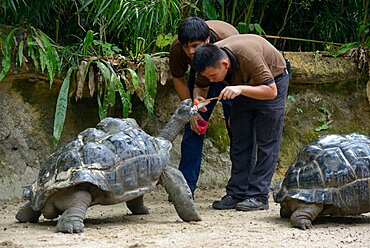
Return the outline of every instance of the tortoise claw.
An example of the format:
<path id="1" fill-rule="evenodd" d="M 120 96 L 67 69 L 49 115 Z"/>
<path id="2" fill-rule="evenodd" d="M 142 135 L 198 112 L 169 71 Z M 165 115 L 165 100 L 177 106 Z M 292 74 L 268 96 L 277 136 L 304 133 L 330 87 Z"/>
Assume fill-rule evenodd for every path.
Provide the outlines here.
<path id="1" fill-rule="evenodd" d="M 310 220 L 306 219 L 301 219 L 297 221 L 292 223 L 293 226 L 300 229 L 304 230 L 308 229 L 312 229 L 313 227 L 312 222 Z"/>
<path id="2" fill-rule="evenodd" d="M 82 220 L 79 218 L 63 218 L 61 217 L 58 221 L 57 226 L 57 230 L 58 232 L 69 233 L 82 233 L 84 228 L 83 220 Z"/>

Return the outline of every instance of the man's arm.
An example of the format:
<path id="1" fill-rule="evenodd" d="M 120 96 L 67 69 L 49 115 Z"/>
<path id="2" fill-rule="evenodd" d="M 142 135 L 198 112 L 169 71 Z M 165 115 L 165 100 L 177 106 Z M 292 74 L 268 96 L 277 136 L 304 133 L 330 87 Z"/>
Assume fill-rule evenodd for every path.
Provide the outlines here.
<path id="1" fill-rule="evenodd" d="M 173 83 L 175 90 L 181 101 L 186 99 L 191 98 L 190 95 L 189 89 L 188 88 L 187 83 L 184 76 L 183 77 L 177 78 L 173 77 Z"/>
<path id="2" fill-rule="evenodd" d="M 194 99 L 202 100 L 206 99 L 208 92 L 209 87 L 203 87 L 205 88 L 198 87 L 195 83 L 193 93 Z"/>
<path id="3" fill-rule="evenodd" d="M 245 96 L 259 100 L 270 100 L 274 99 L 277 95 L 277 88 L 275 83 L 271 83 L 273 84 L 265 85 L 260 85 L 256 86 L 244 85 L 228 86 L 223 89 L 220 94 L 220 98 L 225 99 L 233 99 L 237 96 L 241 95 Z"/>

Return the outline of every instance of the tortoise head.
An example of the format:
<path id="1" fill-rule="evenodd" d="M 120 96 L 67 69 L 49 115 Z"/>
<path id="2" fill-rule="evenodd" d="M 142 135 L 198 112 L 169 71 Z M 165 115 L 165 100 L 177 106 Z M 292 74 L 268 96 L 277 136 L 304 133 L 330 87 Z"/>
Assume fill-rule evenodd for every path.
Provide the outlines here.
<path id="1" fill-rule="evenodd" d="M 192 116 L 197 114 L 198 110 L 196 106 L 193 106 L 192 99 L 186 99 L 181 102 L 165 127 L 160 133 L 159 136 L 171 142 L 175 139 L 180 132 L 181 130 L 187 122 L 189 122 Z"/>

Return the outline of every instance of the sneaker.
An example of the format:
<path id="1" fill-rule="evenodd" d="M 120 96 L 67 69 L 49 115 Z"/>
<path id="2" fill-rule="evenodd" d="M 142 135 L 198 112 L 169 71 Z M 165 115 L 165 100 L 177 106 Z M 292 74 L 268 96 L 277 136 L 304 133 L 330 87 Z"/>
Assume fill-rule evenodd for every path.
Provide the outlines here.
<path id="1" fill-rule="evenodd" d="M 247 199 L 243 201 L 236 204 L 236 210 L 243 211 L 250 211 L 261 210 L 265 210 L 269 209 L 269 207 L 268 203 L 266 204 L 254 198 L 247 198 Z"/>
<path id="2" fill-rule="evenodd" d="M 235 209 L 236 206 L 239 201 L 240 203 L 240 200 L 236 199 L 230 195 L 226 195 L 222 197 L 221 200 L 214 201 L 212 205 L 213 208 L 218 210 Z"/>

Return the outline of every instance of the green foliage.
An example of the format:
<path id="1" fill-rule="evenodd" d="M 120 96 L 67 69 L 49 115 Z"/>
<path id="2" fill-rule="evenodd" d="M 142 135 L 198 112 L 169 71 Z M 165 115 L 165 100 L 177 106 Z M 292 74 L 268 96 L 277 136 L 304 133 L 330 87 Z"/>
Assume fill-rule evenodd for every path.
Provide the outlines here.
<path id="1" fill-rule="evenodd" d="M 50 38 L 40 30 L 34 28 L 30 28 L 26 40 L 28 54 L 32 59 L 34 63 L 36 70 L 41 70 L 42 74 L 46 70 L 48 74 L 50 82 L 50 86 L 51 88 L 55 76 L 57 72 L 60 72 L 60 65 L 59 55 L 57 50 L 55 46 L 52 42 Z M 24 45 L 24 40 L 16 40 L 15 33 L 21 30 L 19 28 L 15 28 L 9 33 L 3 41 L 2 52 L 3 55 L 2 64 L 3 69 L 0 73 L 0 81 L 4 78 L 8 72 L 11 64 L 13 45 L 14 42 L 19 42 L 17 55 L 19 56 L 16 57 L 18 66 L 22 65 L 24 54 L 23 55 Z"/>
<path id="2" fill-rule="evenodd" d="M 333 121 L 331 117 L 332 115 L 330 111 L 324 107 L 322 107 L 319 109 L 322 114 L 320 118 L 319 117 L 319 122 L 322 124 L 314 129 L 316 130 L 314 131 L 319 132 L 325 130 L 327 130 L 331 128 L 330 124 L 331 124 L 332 120 Z"/>
<path id="3" fill-rule="evenodd" d="M 360 42 L 351 42 L 353 43 L 349 43 L 345 44 L 342 46 L 337 50 L 335 50 L 332 52 L 331 53 L 332 56 L 337 57 L 342 55 L 349 51 L 350 49 L 358 47 L 361 45 Z"/>
<path id="4" fill-rule="evenodd" d="M 129 91 L 125 91 L 123 86 L 117 79 L 117 88 L 119 92 L 120 96 L 120 98 L 122 105 L 122 116 L 123 118 L 127 118 L 129 114 L 129 112 L 131 108 L 131 95 Z"/>
<path id="5" fill-rule="evenodd" d="M 63 128 L 66 116 L 66 114 L 68 103 L 68 95 L 71 76 L 73 70 L 74 69 L 70 68 L 67 73 L 60 90 L 59 92 L 55 113 L 54 122 L 53 143 L 54 147 L 56 147 L 60 139 L 60 138 Z"/>
<path id="6" fill-rule="evenodd" d="M 21 40 L 19 44 L 18 51 L 18 64 L 17 64 L 20 68 L 22 65 L 24 55 L 23 54 L 24 44 L 24 40 Z"/>
<path id="7" fill-rule="evenodd" d="M 11 59 L 13 43 L 14 34 L 17 29 L 13 29 L 7 36 L 4 41 L 3 43 L 2 50 L 3 57 L 2 62 L 2 66 L 3 68 L 0 73 L 0 81 L 5 77 L 8 72 L 10 68 L 11 63 Z"/>
<path id="8" fill-rule="evenodd" d="M 237 29 L 239 32 L 240 33 L 254 33 L 260 35 L 264 34 L 265 35 L 266 35 L 265 31 L 262 28 L 258 23 L 252 24 L 247 25 L 245 22 L 240 22 L 237 27 Z"/>
<path id="9" fill-rule="evenodd" d="M 88 32 L 87 32 L 83 42 L 83 54 L 84 56 L 88 55 L 89 50 L 92 46 L 94 38 L 94 32 L 92 30 L 88 30 Z"/>
<path id="10" fill-rule="evenodd" d="M 175 31 L 180 20 L 191 15 L 209 19 L 217 19 L 226 21 L 237 27 L 241 33 L 274 34 L 298 38 L 276 43 L 277 47 L 282 50 L 320 50 L 322 45 L 315 44 L 312 40 L 334 41 L 347 44 L 332 54 L 339 56 L 355 46 L 370 47 L 369 33 L 370 25 L 364 18 L 368 10 L 363 8 L 363 0 L 340 1 L 332 0 L 277 1 L 267 0 L 201 0 L 197 1 L 137 0 L 113 1 L 99 0 L 57 0 L 41 1 L 5 0 L 0 3 L 0 23 L 8 25 L 18 25 L 19 29 L 11 29 L 1 35 L 2 66 L 0 74 L 0 80 L 8 73 L 14 54 L 17 67 L 29 60 L 34 64 L 36 71 L 47 73 L 52 88 L 54 78 L 61 72 L 71 72 L 67 83 L 77 75 L 77 84 L 76 99 L 80 98 L 87 78 L 89 82 L 90 96 L 97 95 L 100 119 L 107 116 L 110 108 L 114 106 L 118 94 L 122 105 L 122 114 L 125 118 L 131 110 L 131 94 L 138 94 L 148 110 L 152 115 L 156 91 L 156 72 L 150 55 L 160 51 L 166 53 L 176 36 Z M 144 76 L 138 71 L 145 62 Z M 98 74 L 97 79 L 89 74 L 94 73 Z M 93 83 L 97 84 L 97 89 L 92 87 Z M 335 50 L 334 44 L 329 50 Z M 18 32 L 23 27 L 26 31 Z M 129 58 L 126 62 L 121 58 Z M 59 104 L 65 104 L 62 100 Z"/>
<path id="11" fill-rule="evenodd" d="M 54 80 L 54 78 L 57 72 L 60 72 L 61 66 L 59 55 L 57 49 L 49 37 L 40 30 L 33 28 L 31 28 L 27 37 L 28 56 L 32 58 L 35 67 L 37 71 L 40 70 L 43 72 L 47 70 L 49 78 L 50 89 L 51 88 Z M 23 51 L 19 50 L 19 54 Z M 21 57 L 21 55 L 18 56 Z"/>
<path id="12" fill-rule="evenodd" d="M 51 89 L 53 83 L 56 72 L 59 71 L 60 67 L 59 57 L 58 52 L 55 47 L 54 47 L 50 38 L 40 30 L 33 29 L 33 35 L 31 36 L 37 44 L 38 46 L 37 48 L 39 55 L 41 67 L 43 73 L 46 66 L 50 81 L 50 87 Z"/>
<path id="13" fill-rule="evenodd" d="M 99 48 L 98 54 L 100 54 L 104 56 L 109 56 L 115 53 L 118 53 L 122 51 L 122 50 L 117 47 L 116 45 L 108 43 L 109 42 L 103 42 L 95 40 L 93 40 L 93 44 Z"/>
<path id="14" fill-rule="evenodd" d="M 138 37 L 136 40 L 135 45 L 135 49 L 128 50 L 128 52 L 132 61 L 137 62 L 138 62 L 142 59 L 143 51 L 143 50 L 145 46 L 145 39 Z"/>
<path id="15" fill-rule="evenodd" d="M 157 89 L 157 84 L 155 67 L 152 60 L 150 55 L 146 54 L 145 55 L 145 90 L 144 103 L 150 114 L 153 114 L 154 104 L 154 100 L 156 95 Z"/>
<path id="16" fill-rule="evenodd" d="M 154 44 L 155 38 L 160 34 L 169 33 L 174 26 L 177 26 L 177 23 L 180 17 L 180 1 L 176 0 L 171 1 L 163 0 L 156 1 L 146 0 L 135 1 L 131 0 L 123 1 L 93 1 L 85 1 L 84 5 L 77 10 L 81 12 L 88 8 L 88 11 L 87 19 L 100 30 L 111 37 L 115 40 L 124 42 L 129 50 L 135 50 L 132 41 L 137 41 L 140 37 L 144 40 L 151 41 L 145 48 L 144 52 L 154 48 Z"/>
<path id="17" fill-rule="evenodd" d="M 160 48 L 162 48 L 166 47 L 171 44 L 172 44 L 172 43 L 177 37 L 177 35 L 173 35 L 170 33 L 169 33 L 165 35 L 160 34 L 157 38 L 156 41 L 156 46 Z"/>

